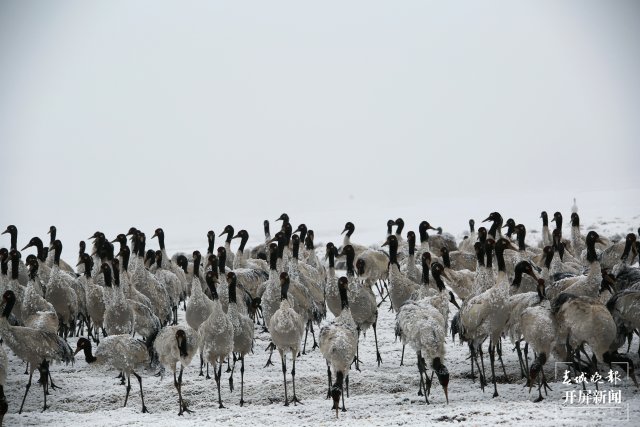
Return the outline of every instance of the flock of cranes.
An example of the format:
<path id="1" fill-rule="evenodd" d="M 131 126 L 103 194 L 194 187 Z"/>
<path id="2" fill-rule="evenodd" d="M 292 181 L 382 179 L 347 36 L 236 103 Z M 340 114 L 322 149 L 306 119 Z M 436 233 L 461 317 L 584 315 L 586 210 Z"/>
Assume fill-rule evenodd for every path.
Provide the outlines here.
<path id="1" fill-rule="evenodd" d="M 40 374 L 45 410 L 50 389 L 54 389 L 52 362 L 72 363 L 81 351 L 88 365 L 105 365 L 119 373 L 128 401 L 132 373 L 139 385 L 143 412 L 147 412 L 142 382 L 144 371 L 171 370 L 178 398 L 179 415 L 191 412 L 182 391 L 183 369 L 195 360 L 200 362 L 200 376 L 213 370 L 219 408 L 224 408 L 221 389 L 223 364 L 228 364 L 229 386 L 233 392 L 236 364 L 240 372 L 240 406 L 244 406 L 245 357 L 253 353 L 256 332 L 267 331 L 272 341 L 268 348 L 279 352 L 282 367 L 285 405 L 302 403 L 296 392 L 296 358 L 318 347 L 327 365 L 327 396 L 337 414 L 344 410 L 351 369 L 359 370 L 360 336 L 372 328 L 378 367 L 382 362 L 377 331 L 378 313 L 383 302 L 395 313 L 395 331 L 403 346 L 401 361 L 384 361 L 402 364 L 406 344 L 416 352 L 420 386 L 418 392 L 428 403 L 435 374 L 448 404 L 450 373 L 446 366 L 445 343 L 450 334 L 469 346 L 471 375 L 483 389 L 487 384 L 483 348 L 488 350 L 494 397 L 498 396 L 496 356 L 506 377 L 502 348 L 507 339 L 516 346 L 521 375 L 531 388 L 538 380 L 538 400 L 548 387 L 543 367 L 551 357 L 568 362 L 578 372 L 593 372 L 614 362 L 629 362 L 629 376 L 636 382 L 631 356 L 618 352 L 640 328 L 640 269 L 634 264 L 640 248 L 637 236 L 632 232 L 623 239 L 608 239 L 592 230 L 582 236 L 577 212 L 571 213 L 571 236 L 562 235 L 562 213 L 553 214 L 554 230 L 550 230 L 547 212 L 542 212 L 542 240 L 538 246 L 526 244 L 526 227 L 493 211 L 485 220 L 492 225 L 475 229 L 475 220 L 469 220 L 470 232 L 461 243 L 422 220 L 416 232 L 403 233 L 404 221 L 400 218 L 387 221 L 387 238 L 378 246 L 363 246 L 352 242 L 356 225 L 347 221 L 341 246 L 328 241 L 322 251 L 316 251 L 313 232 L 303 223 L 294 230 L 287 214 L 281 214 L 282 228 L 271 237 L 268 220 L 264 222 L 265 243 L 247 249 L 248 233 L 228 225 L 217 237 L 225 236 L 224 246 L 215 247 L 216 233 L 208 231 L 206 252 L 167 254 L 164 231 L 159 227 L 153 234 L 159 249 L 147 249 L 146 234 L 134 227 L 110 241 L 100 230 L 91 235 L 92 245 L 80 242 L 76 261 L 68 263 L 61 258 L 63 246 L 52 225 L 48 247 L 36 236 L 18 251 L 18 227 L 10 224 L 2 234 L 10 235 L 9 248 L 0 248 L 0 338 L 0 417 L 12 404 L 4 394 L 8 364 L 5 347 L 27 364 L 28 379 L 19 412 L 23 409 L 36 369 Z M 235 253 L 230 249 L 234 238 L 241 241 Z M 34 247 L 35 253 L 24 257 L 21 252 Z M 178 310 L 184 310 L 185 324 L 179 321 Z M 529 365 L 529 348 L 535 355 Z"/>

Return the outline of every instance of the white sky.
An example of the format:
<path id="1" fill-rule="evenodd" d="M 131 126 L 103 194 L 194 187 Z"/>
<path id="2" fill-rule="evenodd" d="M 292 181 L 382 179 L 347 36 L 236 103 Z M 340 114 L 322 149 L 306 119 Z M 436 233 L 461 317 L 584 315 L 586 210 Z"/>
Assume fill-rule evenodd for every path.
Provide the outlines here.
<path id="1" fill-rule="evenodd" d="M 109 235 L 132 226 L 174 226 L 174 237 L 182 227 L 202 237 L 210 227 L 219 233 L 227 222 L 259 232 L 263 218 L 275 219 L 281 212 L 308 212 L 320 206 L 340 212 L 342 206 L 402 203 L 442 196 L 486 195 L 507 198 L 512 192 L 543 192 L 552 187 L 568 195 L 587 190 L 638 189 L 640 142 L 640 5 L 633 1 L 439 1 L 356 1 L 312 2 L 0 1 L 0 182 L 0 229 L 13 222 L 20 229 L 20 246 L 34 233 L 44 236 L 50 224 L 56 224 L 68 249 L 100 228 Z M 335 218 L 339 230 L 346 220 L 358 218 Z"/>

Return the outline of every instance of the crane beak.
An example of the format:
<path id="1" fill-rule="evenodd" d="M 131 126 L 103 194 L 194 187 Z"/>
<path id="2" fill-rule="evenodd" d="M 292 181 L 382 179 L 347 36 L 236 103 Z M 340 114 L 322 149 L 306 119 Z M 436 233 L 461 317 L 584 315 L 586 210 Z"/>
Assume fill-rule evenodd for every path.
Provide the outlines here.
<path id="1" fill-rule="evenodd" d="M 491 220 L 490 216 L 489 218 L 488 216 L 486 219 L 481 222 L 487 222 Z"/>
<path id="2" fill-rule="evenodd" d="M 449 291 L 450 299 L 450 301 L 459 311 L 460 307 L 452 291 Z"/>
<path id="3" fill-rule="evenodd" d="M 30 243 L 28 244 L 23 248 L 20 250 L 23 251 L 28 248 L 32 246 Z"/>

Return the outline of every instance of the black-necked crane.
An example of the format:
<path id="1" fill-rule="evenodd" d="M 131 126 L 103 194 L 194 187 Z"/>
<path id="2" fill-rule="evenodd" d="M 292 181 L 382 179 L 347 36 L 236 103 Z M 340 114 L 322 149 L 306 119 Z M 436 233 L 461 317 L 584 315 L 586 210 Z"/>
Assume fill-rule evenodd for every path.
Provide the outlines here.
<path id="1" fill-rule="evenodd" d="M 343 276 L 338 281 L 338 285 L 341 303 L 341 312 L 331 322 L 323 326 L 320 331 L 320 350 L 327 362 L 328 384 L 328 393 L 333 399 L 333 408 L 338 418 L 339 400 L 342 395 L 342 411 L 346 411 L 344 400 L 344 383 L 346 379 L 348 391 L 348 378 L 350 367 L 356 354 L 358 338 L 357 326 L 351 315 L 348 296 L 348 279 Z M 336 380 L 332 386 L 332 369 L 335 374 Z"/>
<path id="2" fill-rule="evenodd" d="M 281 296 L 281 300 L 280 307 L 272 316 L 269 323 L 269 329 L 273 341 L 281 356 L 285 395 L 285 401 L 284 405 L 288 406 L 290 402 L 288 398 L 286 375 L 286 353 L 291 351 L 292 357 L 292 367 L 291 374 L 292 378 L 293 394 L 291 402 L 295 404 L 300 402 L 296 394 L 295 387 L 295 363 L 300 346 L 306 323 L 301 316 L 292 307 L 288 299 L 288 295 L 290 280 L 288 273 L 283 272 L 280 274 Z"/>
<path id="3" fill-rule="evenodd" d="M 9 347 L 17 357 L 29 363 L 29 378 L 21 405 L 18 413 L 21 413 L 31 384 L 33 373 L 37 368 L 41 376 L 40 381 L 43 386 L 44 400 L 43 411 L 47 409 L 46 397 L 48 393 L 49 379 L 49 361 L 59 361 L 68 363 L 73 361 L 73 353 L 67 342 L 55 333 L 43 330 L 27 327 L 14 326 L 10 325 L 8 319 L 16 302 L 16 295 L 12 290 L 6 290 L 2 298 L 2 313 L 0 317 L 0 334 L 3 339 L 3 343 Z M 52 389 L 56 387 L 52 384 Z"/>
<path id="4" fill-rule="evenodd" d="M 184 412 L 191 413 L 187 405 L 182 396 L 182 378 L 184 367 L 190 364 L 198 349 L 198 343 L 199 337 L 197 331 L 188 326 L 178 325 L 172 325 L 164 328 L 158 335 L 154 343 L 154 348 L 163 367 L 168 368 L 173 372 L 174 385 L 178 393 L 179 401 L 179 411 L 178 415 L 183 415 Z M 179 361 L 180 367 L 179 373 L 176 378 L 177 365 Z"/>

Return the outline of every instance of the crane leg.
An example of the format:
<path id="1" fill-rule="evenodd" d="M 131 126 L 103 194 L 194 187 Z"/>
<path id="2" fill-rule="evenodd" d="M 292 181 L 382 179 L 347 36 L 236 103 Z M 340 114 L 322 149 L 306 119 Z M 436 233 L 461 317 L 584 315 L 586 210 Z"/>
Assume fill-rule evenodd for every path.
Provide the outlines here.
<path id="1" fill-rule="evenodd" d="M 496 348 L 495 350 L 495 345 L 490 339 L 489 346 L 489 352 L 490 360 L 492 375 L 492 380 L 494 387 L 494 392 L 493 397 L 497 397 L 498 396 L 496 379 L 495 370 L 495 356 Z"/>
<path id="2" fill-rule="evenodd" d="M 417 365 L 419 372 L 420 378 L 418 395 L 421 396 L 425 396 L 426 402 L 429 403 L 428 400 L 427 396 L 425 392 L 422 391 L 426 389 L 425 385 L 425 381 L 424 379 L 425 371 L 423 362 L 423 358 L 421 356 L 421 352 L 417 352 Z"/>
<path id="3" fill-rule="evenodd" d="M 284 406 L 289 406 L 288 396 L 287 392 L 286 371 L 286 356 L 284 352 L 282 352 L 281 357 L 282 368 L 284 383 L 285 397 L 285 401 Z"/>
<path id="4" fill-rule="evenodd" d="M 332 378 L 330 366 L 328 360 L 327 363 L 327 368 L 328 384 L 328 388 L 327 399 L 331 398 Z"/>
<path id="5" fill-rule="evenodd" d="M 303 403 L 297 398 L 296 394 L 295 385 L 295 371 L 296 357 L 297 356 L 293 355 L 293 364 L 291 373 L 292 377 L 292 382 L 293 394 L 292 401 L 294 404 L 299 403 Z"/>
<path id="6" fill-rule="evenodd" d="M 311 322 L 311 320 L 309 319 L 306 325 L 305 330 L 305 337 L 303 347 L 302 354 L 306 354 L 306 344 L 309 330 L 309 326 Z"/>
<path id="7" fill-rule="evenodd" d="M 272 341 L 267 347 L 265 350 L 265 351 L 270 350 L 270 354 L 268 359 L 265 365 L 263 366 L 266 367 L 274 364 L 272 362 L 271 360 L 273 352 L 273 351 L 276 347 L 274 343 Z"/>
<path id="8" fill-rule="evenodd" d="M 46 402 L 48 393 L 49 368 L 49 364 L 45 359 L 38 368 L 40 373 L 40 377 L 39 382 L 43 387 L 44 400 L 44 404 L 42 412 L 44 412 L 48 407 Z"/>
<path id="9" fill-rule="evenodd" d="M 185 411 L 186 412 L 188 413 L 192 413 L 194 411 L 189 410 L 187 404 L 184 400 L 181 392 L 182 382 L 183 366 L 181 366 L 177 381 L 177 383 L 175 379 L 175 370 L 174 373 L 174 382 L 178 391 L 179 397 L 180 410 L 178 415 L 183 415 Z"/>
<path id="10" fill-rule="evenodd" d="M 347 375 L 345 379 L 346 387 L 346 392 L 348 398 L 349 396 L 349 375 Z M 344 406 L 344 401 L 343 403 L 343 408 Z"/>
<path id="11" fill-rule="evenodd" d="M 376 359 L 379 367 L 382 362 L 382 359 L 379 350 L 377 336 L 376 326 L 377 322 L 374 322 L 372 325 L 374 333 L 374 337 L 376 348 Z"/>
<path id="12" fill-rule="evenodd" d="M 216 372 L 216 364 L 213 365 L 214 375 L 217 387 L 218 395 L 219 409 L 225 408 L 222 403 L 221 396 L 221 390 L 220 383 L 221 381 L 222 365 L 224 361 L 222 359 L 217 362 L 218 368 Z"/>
<path id="13" fill-rule="evenodd" d="M 483 390 L 484 392 L 484 386 L 488 385 L 487 384 L 486 377 L 483 354 L 482 347 L 482 343 L 478 348 L 478 354 L 480 355 L 480 359 L 482 371 L 481 378 Z"/>
<path id="14" fill-rule="evenodd" d="M 503 362 L 502 355 L 502 347 L 501 338 L 500 338 L 496 347 L 496 349 L 499 361 L 500 361 L 503 372 L 506 381 L 507 377 L 506 370 Z"/>
<path id="15" fill-rule="evenodd" d="M 240 356 L 241 366 L 240 370 L 241 378 L 241 399 L 239 403 L 241 407 L 244 405 L 243 392 L 243 388 L 244 380 L 243 382 L 244 372 L 244 355 L 242 355 Z"/>
<path id="16" fill-rule="evenodd" d="M 319 346 L 316 340 L 315 335 L 314 329 L 313 326 L 313 322 L 310 322 L 310 329 L 312 334 L 313 342 L 312 350 L 313 350 L 320 347 Z"/>
<path id="17" fill-rule="evenodd" d="M 524 351 L 524 360 L 525 368 L 526 378 L 529 378 L 529 373 L 528 354 L 528 344 L 529 343 L 525 342 Z"/>
<path id="18" fill-rule="evenodd" d="M 359 345 L 360 331 L 361 331 L 359 326 L 357 326 L 358 337 L 356 347 L 356 355 L 352 363 L 356 362 L 355 363 L 356 366 L 355 369 L 360 372 L 359 363 L 360 363 L 359 354 Z"/>
<path id="19" fill-rule="evenodd" d="M 148 411 L 144 402 L 144 397 L 143 393 L 142 382 L 141 378 L 137 373 L 133 372 L 134 375 L 137 379 L 139 383 L 140 389 L 141 398 L 142 402 L 142 412 L 144 413 L 148 413 Z"/>
<path id="20" fill-rule="evenodd" d="M 31 385 L 32 378 L 33 372 L 33 368 L 30 374 L 28 382 L 26 386 L 25 394 L 24 394 L 21 406 L 19 410 L 19 415 L 20 413 L 21 415 L 25 400 Z"/>
<path id="21" fill-rule="evenodd" d="M 232 369 L 230 365 L 231 361 L 231 358 L 229 357 L 227 357 L 227 368 L 226 373 L 228 373 L 232 372 Z M 232 355 L 234 366 L 235 367 L 236 358 L 234 353 L 232 351 Z"/>
<path id="22" fill-rule="evenodd" d="M 522 378 L 527 378 L 527 376 L 525 370 L 523 358 L 522 353 L 522 351 L 520 347 L 520 340 L 515 341 L 515 346 L 513 350 L 517 352 L 521 374 Z"/>
<path id="23" fill-rule="evenodd" d="M 127 374 L 127 379 L 126 394 L 125 398 L 124 407 L 126 407 L 128 400 L 129 395 L 131 387 L 130 384 L 130 374 Z"/>
<path id="24" fill-rule="evenodd" d="M 346 412 L 345 402 L 344 399 L 344 395 L 343 384 L 341 384 L 342 405 L 341 411 L 344 412 Z M 347 385 L 347 394 L 348 392 L 348 375 L 346 379 Z"/>

